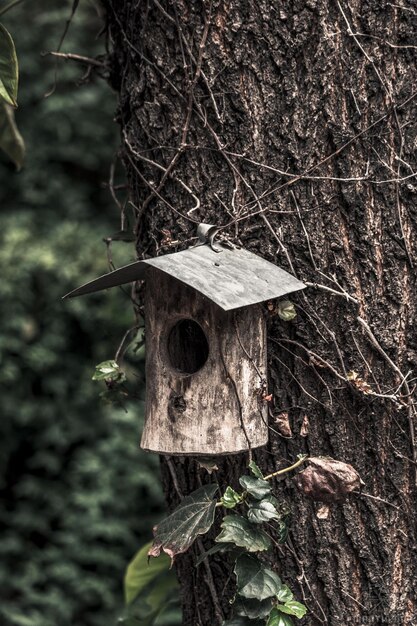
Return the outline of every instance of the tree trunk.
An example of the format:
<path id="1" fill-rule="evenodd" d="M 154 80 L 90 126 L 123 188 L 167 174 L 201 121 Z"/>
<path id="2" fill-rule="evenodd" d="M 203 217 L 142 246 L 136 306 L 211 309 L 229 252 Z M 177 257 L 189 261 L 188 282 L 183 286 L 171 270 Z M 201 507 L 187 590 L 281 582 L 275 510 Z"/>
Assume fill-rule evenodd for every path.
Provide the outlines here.
<path id="1" fill-rule="evenodd" d="M 413 160 L 417 94 L 412 92 L 416 53 L 415 38 L 416 10 L 405 4 L 374 0 L 276 0 L 151 0 L 139 2 L 106 0 L 111 54 L 111 83 L 120 95 L 118 118 L 122 133 L 121 154 L 127 173 L 138 258 L 174 252 L 190 245 L 199 221 L 219 225 L 228 236 L 310 284 L 308 289 L 292 298 L 299 314 L 294 322 L 284 322 L 272 316 L 268 325 L 269 390 L 272 394 L 269 445 L 255 455 L 265 472 L 292 462 L 298 453 L 328 456 L 353 464 L 365 483 L 364 490 L 341 503 L 328 506 L 308 500 L 299 494 L 290 478 L 275 484 L 275 494 L 292 505 L 293 521 L 287 544 L 275 553 L 275 567 L 310 609 L 302 624 L 416 624 L 417 616 L 415 585 L 417 578 L 415 507 L 416 477 L 414 380 L 417 362 L 416 319 L 416 183 Z M 186 626 L 215 626 L 229 613 L 233 583 L 228 565 L 213 556 L 209 566 L 194 567 L 192 553 L 177 559 Z M 194 459 L 171 459 L 162 462 L 167 501 L 171 504 L 210 478 Z M 246 453 L 220 460 L 217 477 L 222 487 L 234 483 L 247 464 Z"/>

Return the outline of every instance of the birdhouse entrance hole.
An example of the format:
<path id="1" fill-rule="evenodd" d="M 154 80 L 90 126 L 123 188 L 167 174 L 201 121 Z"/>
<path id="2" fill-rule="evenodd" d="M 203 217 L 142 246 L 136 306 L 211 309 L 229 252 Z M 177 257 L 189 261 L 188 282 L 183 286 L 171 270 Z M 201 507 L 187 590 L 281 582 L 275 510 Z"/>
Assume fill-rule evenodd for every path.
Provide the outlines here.
<path id="1" fill-rule="evenodd" d="M 180 373 L 191 374 L 195 373 L 201 369 L 207 361 L 209 353 L 209 345 L 205 334 L 202 328 L 198 323 L 191 319 L 181 319 L 172 328 L 168 337 L 168 356 L 171 366 Z"/>

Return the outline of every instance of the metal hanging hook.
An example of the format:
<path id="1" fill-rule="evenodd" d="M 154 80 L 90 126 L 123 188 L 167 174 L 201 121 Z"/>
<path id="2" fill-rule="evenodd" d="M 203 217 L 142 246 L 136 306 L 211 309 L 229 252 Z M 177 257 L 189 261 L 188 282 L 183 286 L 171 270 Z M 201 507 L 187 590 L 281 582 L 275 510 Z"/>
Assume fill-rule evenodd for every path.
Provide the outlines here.
<path id="1" fill-rule="evenodd" d="M 214 240 L 220 229 L 217 226 L 204 223 L 200 223 L 197 228 L 197 236 L 200 242 L 196 245 L 203 245 L 208 243 L 213 251 L 218 253 L 223 250 L 215 245 Z"/>

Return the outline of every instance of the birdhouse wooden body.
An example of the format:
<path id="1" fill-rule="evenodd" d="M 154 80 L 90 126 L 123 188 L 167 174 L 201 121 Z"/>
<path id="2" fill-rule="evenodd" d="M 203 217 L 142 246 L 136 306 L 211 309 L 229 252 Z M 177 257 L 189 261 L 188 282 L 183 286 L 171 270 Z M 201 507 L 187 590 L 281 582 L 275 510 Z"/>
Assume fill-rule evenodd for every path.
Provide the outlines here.
<path id="1" fill-rule="evenodd" d="M 268 439 L 266 372 L 267 363 L 265 315 L 260 303 L 303 288 L 303 284 L 290 274 L 254 254 L 242 249 L 201 245 L 184 251 L 140 261 L 114 271 L 71 292 L 68 296 L 76 296 L 137 280 L 145 280 L 146 397 L 145 423 L 141 443 L 142 448 L 167 455 L 221 455 L 235 453 L 266 444 Z"/>
<path id="2" fill-rule="evenodd" d="M 266 403 L 262 399 L 262 382 L 258 373 L 264 378 L 266 374 L 266 332 L 264 316 L 259 304 L 227 312 L 195 290 L 153 267 L 147 275 L 145 307 L 146 367 L 146 419 L 141 444 L 141 448 L 171 454 L 214 455 L 228 454 L 264 445 L 268 438 Z"/>

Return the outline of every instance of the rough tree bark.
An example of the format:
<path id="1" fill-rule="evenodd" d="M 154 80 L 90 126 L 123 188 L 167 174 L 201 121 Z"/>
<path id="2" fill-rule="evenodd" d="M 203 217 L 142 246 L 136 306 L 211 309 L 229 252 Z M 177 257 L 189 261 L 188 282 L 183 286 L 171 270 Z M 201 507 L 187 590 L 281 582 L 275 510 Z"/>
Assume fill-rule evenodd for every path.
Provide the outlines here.
<path id="1" fill-rule="evenodd" d="M 415 382 L 417 360 L 416 321 L 416 184 L 413 145 L 416 130 L 415 47 L 416 6 L 406 0 L 397 3 L 379 0 L 106 0 L 112 86 L 121 94 L 117 117 L 122 133 L 121 156 L 127 172 L 130 197 L 128 217 L 136 235 L 138 257 L 168 253 L 189 246 L 198 221 L 221 225 L 227 234 L 310 284 L 309 289 L 293 298 L 299 312 L 295 322 L 286 323 L 272 317 L 269 326 L 269 384 L 272 395 L 270 444 L 255 456 L 266 472 L 295 459 L 297 452 L 329 456 L 353 464 L 365 482 L 364 492 L 330 508 L 302 498 L 289 478 L 275 485 L 275 492 L 291 504 L 294 519 L 287 546 L 276 551 L 275 565 L 310 608 L 303 624 L 416 624 L 416 473 L 414 431 L 416 427 Z M 212 626 L 229 614 L 232 588 L 227 565 L 214 557 L 209 566 L 194 568 L 192 554 L 177 560 L 186 626 Z M 171 504 L 209 478 L 193 459 L 171 459 L 162 462 L 167 501 Z M 224 485 L 234 481 L 247 464 L 246 454 L 221 461 L 217 479 Z M 287 413 L 293 436 L 281 429 Z"/>

